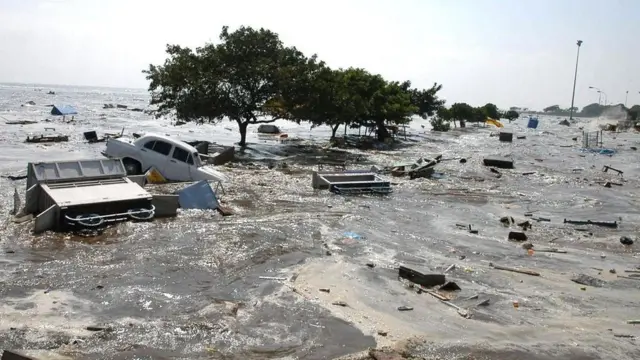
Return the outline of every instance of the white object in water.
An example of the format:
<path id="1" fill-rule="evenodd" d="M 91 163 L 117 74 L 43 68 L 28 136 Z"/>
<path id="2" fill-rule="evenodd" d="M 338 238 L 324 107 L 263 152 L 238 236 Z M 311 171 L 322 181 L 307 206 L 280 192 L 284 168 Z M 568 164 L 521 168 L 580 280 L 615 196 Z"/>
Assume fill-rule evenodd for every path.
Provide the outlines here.
<path id="1" fill-rule="evenodd" d="M 21 199 L 19 194 L 17 188 L 14 188 L 14 204 L 13 208 L 12 215 L 18 215 L 20 211 L 21 205 Z"/>

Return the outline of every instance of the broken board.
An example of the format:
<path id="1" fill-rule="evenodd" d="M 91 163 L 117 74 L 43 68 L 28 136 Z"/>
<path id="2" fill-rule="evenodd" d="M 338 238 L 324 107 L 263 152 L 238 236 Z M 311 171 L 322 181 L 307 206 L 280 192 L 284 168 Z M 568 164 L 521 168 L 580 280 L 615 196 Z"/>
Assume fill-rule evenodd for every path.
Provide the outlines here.
<path id="1" fill-rule="evenodd" d="M 445 275 L 441 274 L 424 274 L 409 268 L 400 265 L 398 276 L 399 274 L 399 277 L 410 281 L 417 284 L 421 285 L 425 287 L 431 287 L 445 284 Z"/>

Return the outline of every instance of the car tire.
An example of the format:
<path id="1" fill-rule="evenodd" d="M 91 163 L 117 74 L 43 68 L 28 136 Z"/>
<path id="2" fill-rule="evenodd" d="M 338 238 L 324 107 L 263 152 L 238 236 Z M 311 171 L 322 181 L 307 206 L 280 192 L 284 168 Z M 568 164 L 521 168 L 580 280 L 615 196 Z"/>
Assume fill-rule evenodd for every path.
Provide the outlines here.
<path id="1" fill-rule="evenodd" d="M 123 162 L 127 175 L 139 175 L 142 173 L 141 168 L 141 166 L 137 161 L 129 159 L 125 159 Z"/>

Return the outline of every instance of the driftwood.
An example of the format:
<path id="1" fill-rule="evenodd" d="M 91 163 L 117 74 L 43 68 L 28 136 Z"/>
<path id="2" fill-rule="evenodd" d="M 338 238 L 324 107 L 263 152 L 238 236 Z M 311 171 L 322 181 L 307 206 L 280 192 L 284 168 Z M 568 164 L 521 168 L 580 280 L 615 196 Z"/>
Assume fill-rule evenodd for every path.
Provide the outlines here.
<path id="1" fill-rule="evenodd" d="M 636 277 L 623 276 L 619 275 L 616 277 L 621 278 L 633 280 L 637 280 L 640 281 L 640 278 Z"/>
<path id="2" fill-rule="evenodd" d="M 570 220 L 564 219 L 564 223 L 567 223 L 575 225 L 593 225 L 607 227 L 613 228 L 617 228 L 617 222 L 615 221 L 612 222 L 604 221 L 580 220 Z"/>
<path id="3" fill-rule="evenodd" d="M 456 309 L 459 315 L 466 318 L 470 318 L 471 316 L 469 312 L 467 310 L 460 307 L 448 301 L 449 299 L 433 291 L 425 291 L 436 298 L 442 303 L 455 309 Z"/>
<path id="4" fill-rule="evenodd" d="M 491 263 L 488 265 L 496 269 L 501 270 L 509 271 L 534 276 L 540 276 L 540 273 L 533 271 L 524 269 L 520 269 L 502 266 Z"/>
<path id="5" fill-rule="evenodd" d="M 555 253 L 567 253 L 567 251 L 565 250 L 553 248 L 543 249 L 533 249 L 537 252 Z"/>

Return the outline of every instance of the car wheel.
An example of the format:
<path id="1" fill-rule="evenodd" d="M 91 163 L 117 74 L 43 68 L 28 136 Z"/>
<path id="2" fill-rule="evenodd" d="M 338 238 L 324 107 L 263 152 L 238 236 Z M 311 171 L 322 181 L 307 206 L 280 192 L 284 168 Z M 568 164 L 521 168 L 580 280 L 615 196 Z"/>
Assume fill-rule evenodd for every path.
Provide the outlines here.
<path id="1" fill-rule="evenodd" d="M 140 164 L 134 161 L 130 160 L 127 160 L 123 162 L 127 175 L 137 175 L 141 174 L 141 168 Z"/>

